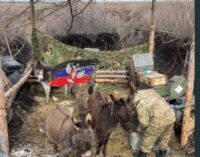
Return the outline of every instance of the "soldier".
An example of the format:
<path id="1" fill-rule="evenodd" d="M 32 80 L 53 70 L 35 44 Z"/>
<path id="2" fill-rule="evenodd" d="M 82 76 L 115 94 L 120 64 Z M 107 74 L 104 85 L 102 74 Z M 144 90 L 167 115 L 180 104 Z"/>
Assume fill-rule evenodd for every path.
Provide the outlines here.
<path id="1" fill-rule="evenodd" d="M 143 135 L 143 140 L 140 151 L 132 154 L 135 157 L 148 157 L 150 154 L 156 142 L 157 143 L 158 141 L 159 150 L 155 153 L 156 157 L 165 157 L 167 152 L 168 144 L 173 128 L 173 127 L 175 120 L 175 115 L 174 111 L 170 108 L 170 106 L 156 91 L 152 90 L 142 90 L 144 91 L 139 91 L 133 95 L 133 104 L 136 111 L 138 115 L 138 119 L 140 123 L 136 129 L 138 133 Z"/>

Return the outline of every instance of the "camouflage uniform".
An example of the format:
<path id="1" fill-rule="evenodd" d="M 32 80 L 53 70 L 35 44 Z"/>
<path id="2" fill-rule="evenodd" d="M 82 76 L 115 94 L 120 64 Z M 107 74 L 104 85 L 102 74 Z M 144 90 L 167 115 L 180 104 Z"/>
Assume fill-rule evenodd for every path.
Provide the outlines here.
<path id="1" fill-rule="evenodd" d="M 139 122 L 143 124 L 147 129 L 145 131 L 143 138 L 143 142 L 141 147 L 141 151 L 147 153 L 148 155 L 151 151 L 154 145 L 158 140 L 159 142 L 159 148 L 165 151 L 168 147 L 168 142 L 170 138 L 175 120 L 175 115 L 174 111 L 170 108 L 169 104 L 157 93 L 154 91 L 149 92 L 148 90 L 143 90 L 145 91 L 140 91 L 134 95 L 134 104 L 136 104 L 136 109 L 138 116 Z"/>

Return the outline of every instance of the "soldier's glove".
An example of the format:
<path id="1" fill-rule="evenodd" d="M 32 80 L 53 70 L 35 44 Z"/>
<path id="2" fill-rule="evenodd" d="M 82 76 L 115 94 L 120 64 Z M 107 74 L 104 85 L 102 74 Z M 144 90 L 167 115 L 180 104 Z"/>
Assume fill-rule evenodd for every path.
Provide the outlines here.
<path id="1" fill-rule="evenodd" d="M 145 132 L 146 126 L 145 128 L 144 124 L 140 123 L 136 130 L 137 133 L 142 134 Z"/>

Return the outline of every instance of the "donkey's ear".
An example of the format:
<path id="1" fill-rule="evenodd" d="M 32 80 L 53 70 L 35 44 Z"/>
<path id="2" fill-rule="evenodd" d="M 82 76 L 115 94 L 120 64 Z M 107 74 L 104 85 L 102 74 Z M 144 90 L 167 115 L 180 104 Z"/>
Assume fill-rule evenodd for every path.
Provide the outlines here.
<path id="1" fill-rule="evenodd" d="M 92 123 L 92 116 L 90 111 L 89 113 L 87 113 L 85 120 L 87 124 L 91 125 Z"/>
<path id="2" fill-rule="evenodd" d="M 135 93 L 137 93 L 137 89 L 133 90 L 131 90 L 126 100 L 127 104 L 131 104 L 129 103 L 131 102 L 133 98 Z"/>
<path id="3" fill-rule="evenodd" d="M 111 99 L 114 103 L 117 103 L 119 101 L 113 96 L 115 95 L 110 94 L 109 95 Z"/>
<path id="4" fill-rule="evenodd" d="M 71 118 L 71 119 L 74 126 L 76 130 L 79 130 L 81 125 L 79 121 L 74 117 Z"/>
<path id="5" fill-rule="evenodd" d="M 133 95 L 134 94 L 130 93 L 126 100 L 126 101 L 128 105 L 131 101 L 133 97 Z"/>
<path id="6" fill-rule="evenodd" d="M 122 98 L 120 98 L 119 101 L 120 102 L 124 104 L 126 104 L 125 100 Z"/>

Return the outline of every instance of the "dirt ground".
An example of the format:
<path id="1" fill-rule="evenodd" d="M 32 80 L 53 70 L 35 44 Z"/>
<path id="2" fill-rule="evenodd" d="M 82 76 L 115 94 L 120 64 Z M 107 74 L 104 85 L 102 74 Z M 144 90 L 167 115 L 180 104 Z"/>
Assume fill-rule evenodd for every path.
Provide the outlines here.
<path id="1" fill-rule="evenodd" d="M 73 106 L 76 108 L 77 106 L 74 99 L 69 97 L 70 98 L 65 99 L 63 94 L 57 94 L 56 97 L 58 98 L 57 103 L 53 98 L 52 94 L 49 104 L 45 102 L 45 98 L 43 94 L 33 96 L 35 102 L 31 104 L 31 99 L 16 101 L 14 105 L 15 110 L 14 113 L 14 118 L 11 122 L 9 126 L 10 135 L 11 151 L 11 157 L 58 157 L 53 151 L 53 146 L 49 142 L 47 137 L 45 133 L 45 119 L 47 112 L 48 107 L 52 106 L 61 101 L 69 101 L 69 106 Z M 131 157 L 132 155 L 130 146 L 125 132 L 124 132 L 119 125 L 112 134 L 108 144 L 108 157 Z M 172 157 L 187 157 L 182 150 L 177 149 L 174 154 L 170 155 Z M 126 90 L 124 91 L 114 91 L 115 95 L 125 96 L 127 96 Z M 172 140 L 176 143 L 175 139 Z M 16 117 L 21 117 L 19 118 Z"/>

